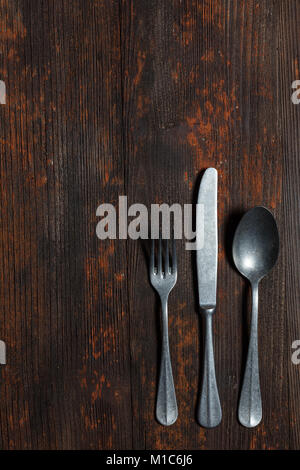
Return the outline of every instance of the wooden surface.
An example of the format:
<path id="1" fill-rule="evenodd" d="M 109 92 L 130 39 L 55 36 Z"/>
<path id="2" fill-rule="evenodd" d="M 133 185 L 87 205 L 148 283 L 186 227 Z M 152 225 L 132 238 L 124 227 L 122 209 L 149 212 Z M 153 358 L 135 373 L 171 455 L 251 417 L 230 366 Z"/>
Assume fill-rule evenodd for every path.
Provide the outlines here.
<path id="1" fill-rule="evenodd" d="M 299 78 L 299 49 L 300 1 L 290 0 L 186 0 L 165 1 L 159 0 L 122 1 L 110 0 L 0 0 L 0 78 L 7 86 L 6 104 L 0 106 L 0 338 L 7 343 L 7 365 L 0 367 L 0 448 L 5 449 L 292 449 L 300 448 L 300 367 L 291 363 L 291 343 L 300 338 L 299 245 L 299 106 L 291 103 L 292 81 Z M 170 297 L 170 342 L 180 419 L 168 429 L 159 425 L 154 418 L 159 343 L 159 304 L 147 278 L 147 244 L 136 241 L 100 241 L 95 235 L 97 206 L 103 202 L 117 204 L 119 195 L 128 195 L 128 203 L 194 203 L 200 172 L 211 165 L 219 171 L 219 251 L 218 308 L 214 325 L 216 369 L 224 416 L 221 426 L 212 430 L 201 429 L 194 419 L 201 368 L 201 325 L 198 317 L 192 254 L 185 250 L 183 241 L 178 243 L 179 271 L 178 282 Z M 247 430 L 237 423 L 237 404 L 247 344 L 247 285 L 233 268 L 230 255 L 232 236 L 241 214 L 253 205 L 265 205 L 275 213 L 281 236 L 281 256 L 275 269 L 261 284 L 259 331 L 263 421 L 255 430 Z"/>

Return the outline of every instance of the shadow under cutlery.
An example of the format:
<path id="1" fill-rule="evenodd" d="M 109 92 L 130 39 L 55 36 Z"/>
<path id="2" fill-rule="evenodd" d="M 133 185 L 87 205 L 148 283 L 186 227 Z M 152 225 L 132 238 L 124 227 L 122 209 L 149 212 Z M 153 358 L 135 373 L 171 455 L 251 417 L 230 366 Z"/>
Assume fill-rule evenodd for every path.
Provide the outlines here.
<path id="1" fill-rule="evenodd" d="M 242 349 L 241 358 L 240 373 L 238 383 L 238 399 L 236 411 L 236 416 L 238 420 L 238 405 L 240 398 L 242 388 L 244 372 L 245 370 L 247 357 L 249 338 L 250 307 L 251 291 L 250 285 L 243 279 L 241 279 L 242 299 L 240 309 L 241 315 L 238 317 L 241 321 Z M 224 241 L 225 253 L 230 265 L 236 272 L 240 274 L 235 265 L 233 258 L 232 249 L 234 236 L 238 225 L 245 212 L 246 211 L 238 210 L 230 214 L 225 221 L 225 232 Z"/>
<path id="2" fill-rule="evenodd" d="M 147 239 L 139 239 L 147 268 L 147 279 L 150 287 L 154 293 L 155 297 L 155 336 L 154 340 L 156 345 L 156 375 L 155 379 L 156 387 L 155 396 L 157 396 L 158 390 L 159 379 L 160 369 L 160 359 L 162 351 L 162 347 L 160 339 L 162 334 L 161 315 L 161 302 L 159 296 L 151 284 L 149 276 L 150 261 L 151 251 L 151 245 L 152 241 L 150 237 Z M 153 405 L 153 418 L 158 422 L 156 418 L 156 399 Z"/>
<path id="3" fill-rule="evenodd" d="M 195 420 L 199 425 L 198 421 L 197 412 L 200 404 L 201 392 L 204 370 L 204 360 L 203 362 L 204 354 L 204 338 L 205 318 L 201 315 L 200 310 L 199 302 L 198 283 L 197 270 L 196 255 L 196 251 L 191 251 L 192 278 L 193 280 L 194 305 L 194 309 L 197 313 L 198 317 L 198 333 L 199 342 L 198 355 L 199 360 L 198 373 L 198 379 L 197 396 L 195 405 L 194 410 L 194 416 Z M 197 177 L 193 192 L 192 200 L 193 208 L 193 212 L 192 216 L 193 222 L 193 230 L 197 229 L 196 228 L 196 205 L 198 200 L 198 196 L 201 180 L 206 168 L 203 168 L 199 173 Z"/>

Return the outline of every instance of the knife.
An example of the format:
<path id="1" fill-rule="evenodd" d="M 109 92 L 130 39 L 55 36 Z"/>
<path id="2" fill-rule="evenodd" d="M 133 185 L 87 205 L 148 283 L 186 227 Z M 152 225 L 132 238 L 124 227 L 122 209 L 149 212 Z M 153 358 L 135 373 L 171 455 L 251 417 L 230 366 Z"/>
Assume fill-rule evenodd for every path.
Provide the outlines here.
<path id="1" fill-rule="evenodd" d="M 6 346 L 4 341 L 0 340 L 0 364 L 5 365 L 6 363 Z"/>
<path id="2" fill-rule="evenodd" d="M 220 424 L 222 417 L 222 413 L 216 380 L 214 358 L 212 332 L 212 320 L 216 307 L 218 247 L 217 206 L 217 181 L 218 177 L 216 168 L 209 168 L 204 172 L 199 189 L 196 214 L 196 234 L 198 240 L 202 240 L 201 244 L 197 241 L 196 250 L 198 285 L 200 311 L 205 320 L 205 338 L 204 361 L 202 384 L 200 394 L 200 399 L 197 414 L 198 421 L 200 425 L 208 428 L 213 428 Z"/>

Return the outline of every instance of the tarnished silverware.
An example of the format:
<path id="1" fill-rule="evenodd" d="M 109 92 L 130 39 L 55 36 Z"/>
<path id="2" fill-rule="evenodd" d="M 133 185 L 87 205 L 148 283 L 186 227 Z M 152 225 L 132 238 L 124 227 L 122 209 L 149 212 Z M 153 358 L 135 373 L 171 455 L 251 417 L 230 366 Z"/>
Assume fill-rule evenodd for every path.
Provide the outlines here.
<path id="1" fill-rule="evenodd" d="M 255 207 L 246 213 L 241 220 L 235 233 L 233 244 L 233 258 L 236 266 L 240 273 L 250 281 L 252 292 L 252 314 L 250 338 L 245 372 L 239 404 L 238 415 L 240 423 L 246 427 L 250 428 L 258 425 L 262 418 L 262 409 L 259 374 L 258 347 L 258 286 L 260 281 L 272 268 L 276 262 L 278 256 L 279 246 L 279 237 L 276 222 L 270 211 L 263 207 Z"/>
<path id="2" fill-rule="evenodd" d="M 202 239 L 201 246 L 199 245 L 196 253 L 198 284 L 200 311 L 205 320 L 205 338 L 204 365 L 201 392 L 197 417 L 200 425 L 209 428 L 213 428 L 220 424 L 222 417 L 222 413 L 216 379 L 213 346 L 212 321 L 216 306 L 218 250 L 217 202 L 217 171 L 213 168 L 209 168 L 204 173 L 200 186 L 198 195 L 196 219 L 196 230 L 198 243 L 200 238 Z M 198 236 L 202 233 L 203 237 Z"/>
<path id="3" fill-rule="evenodd" d="M 156 408 L 156 416 L 158 421 L 163 425 L 168 426 L 172 424 L 177 420 L 178 411 L 174 383 L 173 378 L 170 354 L 169 346 L 168 323 L 168 297 L 170 292 L 176 283 L 177 279 L 177 264 L 174 238 L 172 242 L 171 264 L 170 262 L 169 241 L 159 238 L 158 242 L 157 259 L 155 263 L 155 243 L 152 239 L 151 257 L 150 262 L 150 268 L 149 272 L 151 284 L 160 296 L 162 308 L 162 345 L 160 371 L 157 397 Z"/>

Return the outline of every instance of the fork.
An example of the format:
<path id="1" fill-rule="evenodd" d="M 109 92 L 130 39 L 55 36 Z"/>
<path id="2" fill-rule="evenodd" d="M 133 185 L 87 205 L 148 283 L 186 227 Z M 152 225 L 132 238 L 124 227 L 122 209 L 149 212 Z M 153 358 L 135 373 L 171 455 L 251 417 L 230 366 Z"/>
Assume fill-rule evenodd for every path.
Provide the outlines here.
<path id="1" fill-rule="evenodd" d="M 157 396 L 156 407 L 156 417 L 159 423 L 166 426 L 172 425 L 176 420 L 178 416 L 178 411 L 175 391 L 172 370 L 169 346 L 168 325 L 168 297 L 170 292 L 176 283 L 177 279 L 177 262 L 174 238 L 172 241 L 172 266 L 170 266 L 169 241 L 165 239 L 164 262 L 164 269 L 163 266 L 162 240 L 159 236 L 158 245 L 157 267 L 155 264 L 155 243 L 153 238 L 152 240 L 151 253 L 149 271 L 151 284 L 160 296 L 162 311 L 162 346 L 160 370 Z"/>

